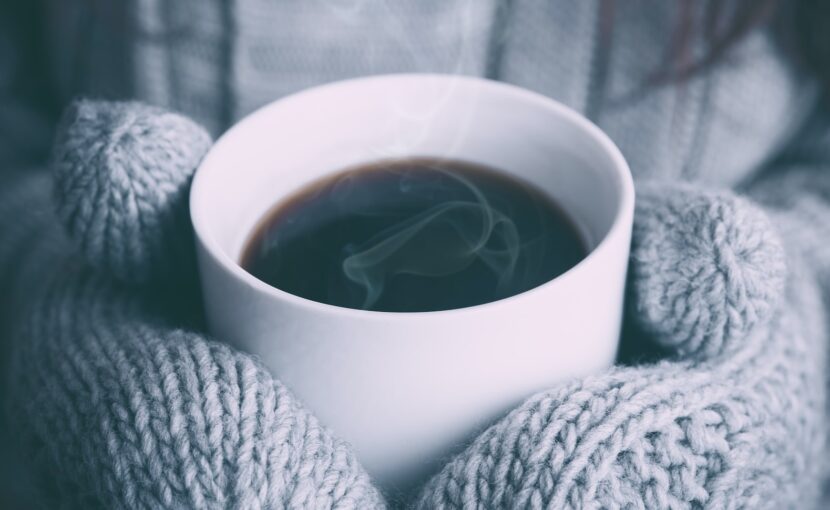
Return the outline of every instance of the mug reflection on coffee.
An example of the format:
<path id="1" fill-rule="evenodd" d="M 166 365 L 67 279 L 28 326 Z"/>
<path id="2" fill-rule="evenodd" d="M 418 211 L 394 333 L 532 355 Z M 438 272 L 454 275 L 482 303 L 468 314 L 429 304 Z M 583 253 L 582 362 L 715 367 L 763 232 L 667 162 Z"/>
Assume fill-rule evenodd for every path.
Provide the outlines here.
<path id="1" fill-rule="evenodd" d="M 539 188 L 480 165 L 457 161 L 421 158 L 381 162 L 349 169 L 305 187 L 267 213 L 251 237 L 243 253 L 241 266 L 259 279 L 282 290 L 311 300 L 343 307 L 382 311 L 413 312 L 452 309 L 480 304 L 512 296 L 543 284 L 571 268 L 585 256 L 587 249 L 569 218 Z"/>

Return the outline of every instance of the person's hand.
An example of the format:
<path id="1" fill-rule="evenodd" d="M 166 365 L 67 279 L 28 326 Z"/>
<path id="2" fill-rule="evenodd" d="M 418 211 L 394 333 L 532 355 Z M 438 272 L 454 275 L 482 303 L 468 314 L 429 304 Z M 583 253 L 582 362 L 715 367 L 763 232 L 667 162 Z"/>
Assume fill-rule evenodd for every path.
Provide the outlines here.
<path id="1" fill-rule="evenodd" d="M 440 471 L 423 489 L 417 504 L 421 508 L 799 508 L 799 502 L 816 501 L 824 452 L 824 312 L 814 282 L 802 273 L 795 257 L 785 266 L 785 253 L 767 216 L 750 202 L 725 191 L 711 191 L 689 185 L 639 185 L 630 271 L 628 343 L 644 336 L 662 347 L 664 360 L 637 366 L 622 366 L 536 395 L 491 427 Z"/>
<path id="2" fill-rule="evenodd" d="M 187 194 L 192 173 L 212 142 L 206 132 L 182 116 L 135 103 L 109 103 L 81 101 L 68 110 L 57 141 L 54 168 L 54 200 L 70 239 L 59 229 L 47 229 L 28 258 L 36 261 L 17 287 L 27 303 L 16 308 L 8 415 L 25 459 L 33 463 L 49 506 L 96 508 L 376 508 L 385 504 L 347 444 L 331 435 L 255 358 L 214 341 L 201 332 L 191 229 L 187 212 Z"/>
<path id="3" fill-rule="evenodd" d="M 159 507 L 374 507 L 386 504 L 346 446 L 321 427 L 266 370 L 245 354 L 206 339 L 200 331 L 192 242 L 186 202 L 189 177 L 211 142 L 200 129 L 182 117 L 134 103 L 79 103 L 69 114 L 58 143 L 54 184 L 59 213 L 85 262 L 58 252 L 48 260 L 57 275 L 42 283 L 19 321 L 12 409 L 27 450 L 61 497 L 98 506 Z M 423 508 L 482 507 L 617 508 L 728 507 L 736 501 L 747 508 L 788 506 L 811 491 L 821 443 L 822 362 L 816 325 L 822 310 L 810 282 L 785 268 L 783 251 L 765 214 L 735 195 L 682 185 L 639 184 L 630 275 L 630 333 L 622 345 L 629 359 L 637 359 L 642 345 L 658 345 L 665 360 L 618 368 L 538 394 L 490 428 L 430 480 L 413 503 Z"/>

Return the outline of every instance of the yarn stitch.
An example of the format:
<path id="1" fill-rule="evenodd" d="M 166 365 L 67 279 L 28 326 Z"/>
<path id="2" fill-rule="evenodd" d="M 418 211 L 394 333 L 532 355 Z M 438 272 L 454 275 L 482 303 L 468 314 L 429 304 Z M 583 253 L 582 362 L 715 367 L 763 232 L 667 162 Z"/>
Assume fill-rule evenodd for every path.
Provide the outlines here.
<path id="1" fill-rule="evenodd" d="M 10 277 L 12 291 L 29 297 L 17 304 L 10 415 L 19 438 L 53 499 L 71 507 L 178 508 L 378 508 L 387 505 L 347 446 L 316 421 L 275 378 L 250 356 L 214 342 L 198 332 L 198 319 L 174 314 L 165 305 L 165 292 L 143 267 L 158 256 L 154 248 L 123 253 L 124 232 L 139 234 L 130 241 L 155 246 L 174 231 L 176 200 L 182 199 L 198 157 L 187 157 L 191 168 L 182 173 L 183 160 L 153 146 L 170 147 L 170 124 L 151 117 L 169 114 L 137 104 L 82 103 L 68 114 L 58 139 L 74 148 L 59 147 L 56 154 L 68 154 L 55 169 L 60 214 L 72 237 L 71 242 L 47 214 L 37 214 L 15 236 L 37 231 L 38 257 L 18 260 L 19 273 Z M 413 503 L 422 508 L 793 508 L 818 498 L 824 448 L 824 312 L 816 284 L 791 253 L 788 262 L 771 223 L 753 204 L 728 192 L 665 184 L 640 184 L 632 260 L 632 302 L 646 331 L 674 352 L 677 360 L 620 368 L 540 393 L 491 427 L 428 482 Z M 165 190 L 167 197 L 136 195 L 128 200 L 99 198 L 119 195 L 127 180 L 152 179 L 141 172 L 180 175 L 173 187 L 126 186 L 131 192 Z M 101 157 L 98 145 L 81 143 L 84 135 L 127 144 L 142 164 Z M 175 117 L 177 144 L 202 148 L 203 132 Z M 122 135 L 126 118 L 129 126 L 143 126 L 141 145 Z M 132 220 L 158 227 L 145 230 L 125 225 Z M 130 169 L 124 180 L 112 178 L 114 170 Z M 83 227 L 72 227 L 80 213 L 88 219 Z M 182 259 L 166 258 L 172 273 Z M 41 284 L 25 293 L 35 275 Z M 23 183 L 6 193 L 22 194 Z M 695 298 L 678 305 L 685 293 Z M 98 114 L 111 107 L 118 115 Z M 113 145 L 116 154 L 132 153 Z M 82 247 L 79 257 L 69 243 Z M 135 202 L 158 205 L 134 208 Z"/>

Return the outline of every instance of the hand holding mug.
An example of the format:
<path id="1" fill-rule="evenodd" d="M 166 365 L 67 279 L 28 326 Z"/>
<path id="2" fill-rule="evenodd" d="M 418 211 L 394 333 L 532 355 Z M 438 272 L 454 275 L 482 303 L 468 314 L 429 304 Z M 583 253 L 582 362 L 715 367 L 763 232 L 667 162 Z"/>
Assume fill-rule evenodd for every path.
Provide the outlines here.
<path id="1" fill-rule="evenodd" d="M 159 316 L 156 289 L 177 276 L 188 259 L 155 234 L 177 232 L 185 239 L 189 233 L 179 228 L 183 207 L 132 208 L 130 202 L 90 201 L 79 193 L 60 208 L 68 221 L 85 221 L 89 229 L 71 228 L 74 239 L 95 266 L 142 283 L 140 289 L 115 284 L 103 273 L 84 273 L 54 283 L 23 321 L 29 341 L 22 346 L 18 367 L 32 366 L 26 359 L 39 360 L 45 370 L 28 373 L 27 402 L 42 402 L 37 408 L 18 407 L 21 423 L 36 423 L 45 411 L 67 408 L 48 390 L 64 371 L 46 361 L 65 358 L 66 348 L 72 348 L 75 371 L 88 363 L 103 371 L 111 360 L 125 360 L 105 372 L 112 377 L 65 387 L 74 398 L 94 404 L 76 410 L 90 426 L 82 433 L 66 427 L 52 433 L 40 428 L 20 429 L 50 448 L 52 459 L 79 458 L 77 452 L 120 448 L 120 438 L 141 437 L 149 430 L 170 431 L 171 444 L 191 445 L 178 450 L 203 483 L 179 477 L 178 461 L 159 471 L 142 469 L 149 458 L 165 460 L 165 442 L 145 443 L 144 451 L 126 457 L 130 470 L 112 470 L 116 459 L 110 455 L 59 473 L 72 483 L 110 505 L 141 501 L 177 502 L 187 506 L 247 501 L 263 505 L 293 503 L 328 506 L 349 503 L 364 507 L 383 504 L 349 449 L 318 424 L 265 369 L 243 353 L 206 341 L 202 334 L 177 331 L 170 325 L 182 323 L 173 316 Z M 705 426 L 706 411 L 701 415 L 687 406 L 699 401 L 698 389 L 716 402 L 725 401 L 715 389 L 722 379 L 711 372 L 727 370 L 720 353 L 743 349 L 741 342 L 762 343 L 763 335 L 746 336 L 767 320 L 781 285 L 781 251 L 770 230 L 763 216 L 746 203 L 727 193 L 657 185 L 642 188 L 641 200 L 660 207 L 638 208 L 634 233 L 633 307 L 647 326 L 652 320 L 657 339 L 684 356 L 685 361 L 628 369 L 576 381 L 533 399 L 487 432 L 433 480 L 422 495 L 425 507 L 433 503 L 460 505 L 470 497 L 485 503 L 518 503 L 536 493 L 549 498 L 577 498 L 576 457 L 587 455 L 600 430 L 585 420 L 575 429 L 570 425 L 597 388 L 628 403 L 636 387 L 648 393 L 649 384 L 672 373 L 689 383 L 674 393 L 676 397 L 689 394 L 683 405 L 665 404 L 692 421 L 682 421 L 688 434 Z M 127 183 L 140 201 L 172 205 L 186 194 L 187 178 L 172 186 L 151 187 L 153 171 L 171 159 L 148 164 L 130 143 L 173 151 L 205 136 L 196 127 L 177 116 L 135 104 L 84 103 L 81 115 L 69 119 L 58 154 L 75 154 L 60 161 L 56 175 L 59 190 L 95 181 L 100 193 L 121 193 Z M 730 273 L 730 278 L 745 277 L 742 296 L 758 307 L 755 322 L 718 329 L 731 312 L 699 317 L 700 336 L 677 338 L 666 325 L 700 311 L 690 306 L 680 318 L 653 298 L 658 294 L 679 295 L 677 284 L 661 290 L 672 267 L 687 267 L 681 257 L 693 257 L 699 265 L 720 263 L 707 251 L 708 241 L 677 229 L 694 216 L 703 232 L 729 232 L 753 241 L 750 261 L 779 271 Z M 176 427 L 155 413 L 148 429 L 135 419 L 122 423 L 137 434 L 104 435 L 105 402 L 116 402 L 121 387 L 165 416 L 183 416 L 175 401 L 168 401 L 169 383 L 158 393 L 154 382 L 143 389 L 132 384 L 137 373 L 153 374 L 159 360 L 175 360 L 176 381 L 182 381 L 189 419 Z M 547 465 L 542 449 L 534 458 L 523 456 L 531 450 L 515 449 L 514 424 L 535 407 L 550 411 L 538 415 L 542 440 L 557 427 L 578 443 L 564 441 L 562 448 L 581 446 L 574 451 L 550 451 L 560 461 Z M 480 455 L 488 444 L 520 462 L 530 469 L 496 492 L 485 494 L 477 475 L 491 480 L 493 473 Z M 124 229 L 119 242 L 95 247 L 89 237 L 117 218 L 133 225 L 135 220 L 172 226 L 168 229 Z M 143 135 L 118 137 L 119 158 L 93 163 L 86 149 L 127 129 Z M 649 422 L 640 420 L 626 438 L 626 452 L 654 444 Z M 67 333 L 60 338 L 42 337 L 56 303 L 68 303 L 73 310 L 61 309 Z M 613 468 L 633 460 L 624 456 L 606 463 L 613 477 L 615 487 L 633 483 L 628 471 Z M 540 461 L 564 482 L 545 489 L 532 480 Z M 103 333 L 112 333 L 122 341 L 108 346 L 107 357 L 81 355 L 98 351 Z M 681 286 L 704 291 L 707 283 L 689 274 Z M 90 479 L 110 479 L 111 490 L 83 485 Z M 89 132 L 87 118 L 103 119 L 97 132 Z M 740 478 L 743 463 L 722 466 Z M 734 384 L 731 393 L 745 391 L 743 384 Z M 142 195 L 154 189 L 164 190 L 163 195 Z M 649 473 L 664 469 L 655 463 Z M 55 355 L 44 359 L 44 348 Z M 730 442 L 718 444 L 733 451 Z"/>
<path id="2" fill-rule="evenodd" d="M 195 229 L 209 331 L 218 338 L 257 356 L 326 424 L 351 443 L 370 474 L 384 487 L 403 487 L 420 480 L 475 433 L 532 394 L 567 380 L 603 370 L 612 364 L 617 351 L 634 203 L 632 177 L 619 151 L 603 133 L 577 113 L 549 99 L 509 85 L 472 78 L 425 75 L 394 75 L 353 80 L 322 86 L 276 101 L 243 120 L 219 139 L 198 168 L 191 191 L 190 210 Z M 330 179 L 346 168 L 416 157 L 436 158 L 492 168 L 537 190 L 555 203 L 575 226 L 588 254 L 564 273 L 522 292 L 486 303 L 446 310 L 400 313 L 347 308 L 305 299 L 262 282 L 239 265 L 247 242 L 262 217 L 283 200 L 295 204 L 293 194 L 320 179 Z M 428 248 L 449 263 L 452 238 L 445 237 Z M 512 215 L 510 220 L 530 220 L 533 214 Z M 442 277 L 431 282 L 439 295 Z M 394 193 L 388 191 L 373 199 L 377 202 Z M 319 272 L 335 277 L 319 262 Z M 307 247 L 309 259 L 322 260 Z"/>

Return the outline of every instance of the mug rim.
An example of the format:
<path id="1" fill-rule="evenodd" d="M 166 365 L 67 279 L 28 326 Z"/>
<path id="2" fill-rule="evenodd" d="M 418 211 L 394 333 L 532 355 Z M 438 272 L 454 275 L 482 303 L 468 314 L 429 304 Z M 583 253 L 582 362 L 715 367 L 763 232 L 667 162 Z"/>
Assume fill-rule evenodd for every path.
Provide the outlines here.
<path id="1" fill-rule="evenodd" d="M 620 150 L 607 134 L 581 113 L 553 99 L 536 92 L 514 85 L 482 77 L 429 73 L 394 73 L 341 80 L 311 87 L 279 98 L 255 110 L 238 121 L 217 139 L 197 167 L 191 183 L 189 202 L 189 213 L 195 234 L 195 241 L 202 244 L 205 252 L 221 267 L 254 291 L 263 292 L 272 298 L 291 302 L 295 305 L 315 309 L 320 312 L 343 314 L 366 318 L 396 319 L 468 313 L 481 311 L 527 298 L 534 294 L 586 270 L 599 253 L 606 250 L 612 238 L 624 234 L 627 228 L 626 218 L 633 214 L 635 196 L 633 178 L 629 167 Z M 614 169 L 615 187 L 619 200 L 610 228 L 579 262 L 561 274 L 535 287 L 507 297 L 471 306 L 434 311 L 402 312 L 367 310 L 346 307 L 319 302 L 287 292 L 260 280 L 247 271 L 236 261 L 232 259 L 210 232 L 210 225 L 198 214 L 197 201 L 207 188 L 204 168 L 214 153 L 224 150 L 234 136 L 260 117 L 267 116 L 277 104 L 348 84 L 355 85 L 368 82 L 406 80 L 448 80 L 452 79 L 483 86 L 516 100 L 528 102 L 557 116 L 563 121 L 576 127 L 586 136 L 597 142 L 610 158 Z"/>

